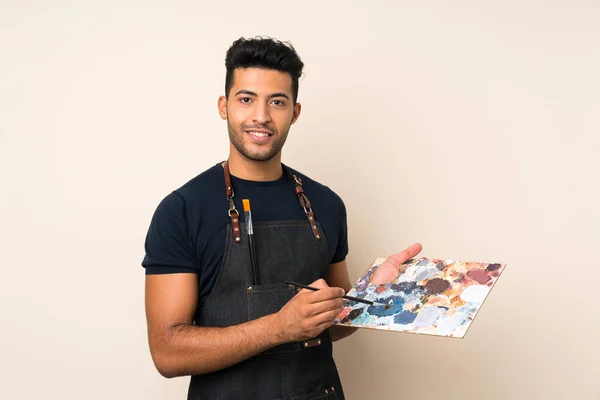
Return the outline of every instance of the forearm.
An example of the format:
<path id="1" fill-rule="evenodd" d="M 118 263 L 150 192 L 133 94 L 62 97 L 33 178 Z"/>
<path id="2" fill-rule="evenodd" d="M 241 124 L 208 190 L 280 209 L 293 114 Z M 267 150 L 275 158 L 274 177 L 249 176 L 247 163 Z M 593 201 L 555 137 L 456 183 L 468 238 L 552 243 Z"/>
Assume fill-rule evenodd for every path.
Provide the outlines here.
<path id="1" fill-rule="evenodd" d="M 333 341 L 341 340 L 342 339 L 349 336 L 355 332 L 358 328 L 345 326 L 335 325 L 334 325 L 329 328 L 332 340 Z"/>
<path id="2" fill-rule="evenodd" d="M 243 324 L 223 328 L 203 327 L 191 325 L 180 325 L 172 327 L 154 343 L 152 354 L 156 367 L 163 376 L 171 377 L 204 374 L 222 369 L 238 363 L 258 354 L 267 349 L 285 342 L 278 332 L 275 313 Z"/>

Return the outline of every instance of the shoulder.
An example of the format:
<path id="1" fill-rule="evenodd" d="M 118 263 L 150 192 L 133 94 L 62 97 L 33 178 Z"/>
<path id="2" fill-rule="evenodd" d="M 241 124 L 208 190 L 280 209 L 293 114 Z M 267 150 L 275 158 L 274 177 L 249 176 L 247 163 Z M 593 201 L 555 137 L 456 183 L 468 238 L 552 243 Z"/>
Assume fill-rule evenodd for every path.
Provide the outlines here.
<path id="1" fill-rule="evenodd" d="M 154 219 L 164 219 L 177 217 L 182 218 L 187 218 L 191 216 L 188 213 L 190 209 L 197 209 L 199 204 L 209 204 L 215 202 L 213 198 L 217 192 L 213 189 L 219 184 L 223 186 L 223 193 L 219 192 L 223 198 L 225 187 L 222 177 L 222 167 L 219 163 L 205 170 L 165 195 L 159 202 L 155 212 Z"/>
<path id="2" fill-rule="evenodd" d="M 223 168 L 219 162 L 189 180 L 174 191 L 177 194 L 187 201 L 201 198 L 208 193 L 212 193 L 215 192 L 215 187 L 223 186 L 223 191 L 225 187 L 223 176 Z"/>

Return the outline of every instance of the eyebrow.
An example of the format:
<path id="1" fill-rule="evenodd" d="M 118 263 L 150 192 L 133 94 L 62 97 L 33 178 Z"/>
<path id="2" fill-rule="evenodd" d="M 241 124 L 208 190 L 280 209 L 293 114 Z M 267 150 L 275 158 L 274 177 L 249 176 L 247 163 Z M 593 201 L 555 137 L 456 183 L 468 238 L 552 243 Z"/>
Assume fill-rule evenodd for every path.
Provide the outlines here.
<path id="1" fill-rule="evenodd" d="M 268 98 L 282 97 L 289 100 L 289 96 L 286 94 L 282 92 L 278 92 L 269 95 Z M 254 96 L 258 96 L 257 94 L 249 90 L 246 90 L 242 89 L 235 94 L 235 96 L 242 94 L 244 94 Z"/>

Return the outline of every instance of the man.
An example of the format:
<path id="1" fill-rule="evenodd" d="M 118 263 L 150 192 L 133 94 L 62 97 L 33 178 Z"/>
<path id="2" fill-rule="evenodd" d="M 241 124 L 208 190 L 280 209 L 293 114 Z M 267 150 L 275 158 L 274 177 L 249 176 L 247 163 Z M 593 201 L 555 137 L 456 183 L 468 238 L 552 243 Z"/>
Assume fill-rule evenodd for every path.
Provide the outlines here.
<path id="1" fill-rule="evenodd" d="M 342 309 L 342 297 L 351 287 L 345 259 L 348 251 L 345 207 L 343 201 L 329 188 L 282 164 L 281 152 L 291 125 L 297 121 L 302 105 L 297 102 L 298 82 L 304 65 L 292 46 L 272 39 L 239 39 L 227 50 L 225 94 L 218 99 L 219 115 L 227 121 L 231 153 L 226 161 L 217 163 L 165 197 L 154 214 L 146 241 L 146 255 L 142 263 L 146 270 L 146 310 L 150 349 L 156 368 L 164 377 L 191 376 L 188 399 L 343 399 L 344 395 L 332 353 L 332 342 L 351 334 L 355 329 L 331 325 Z M 382 279 L 393 279 L 400 264 L 420 251 L 419 245 L 389 258 L 381 274 Z M 258 280 L 254 280 L 247 228 L 242 199 L 250 199 Z M 318 287 L 318 291 L 296 290 L 283 282 L 293 281 Z"/>

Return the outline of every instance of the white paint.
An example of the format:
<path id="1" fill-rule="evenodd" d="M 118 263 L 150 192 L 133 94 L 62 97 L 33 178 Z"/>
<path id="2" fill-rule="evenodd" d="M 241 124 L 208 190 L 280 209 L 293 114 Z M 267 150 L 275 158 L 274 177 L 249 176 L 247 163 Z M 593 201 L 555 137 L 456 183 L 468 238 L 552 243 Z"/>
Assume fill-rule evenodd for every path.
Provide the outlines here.
<path id="1" fill-rule="evenodd" d="M 490 288 L 486 286 L 469 286 L 461 293 L 460 297 L 463 301 L 476 304 L 481 305 L 489 292 Z"/>
<path id="2" fill-rule="evenodd" d="M 404 273 L 400 275 L 397 281 L 402 282 L 417 281 L 420 285 L 425 280 L 433 277 L 440 272 L 435 265 L 432 266 L 428 265 L 420 266 L 414 265 L 409 266 Z"/>
<path id="3" fill-rule="evenodd" d="M 437 333 L 442 335 L 446 335 L 451 333 L 456 334 L 456 328 L 461 325 L 464 320 L 467 316 L 466 314 L 462 313 L 458 313 L 448 317 L 440 319 L 437 323 Z"/>
<path id="4" fill-rule="evenodd" d="M 445 313 L 445 309 L 436 307 L 428 307 L 421 310 L 412 324 L 416 327 L 422 327 L 429 326 L 433 324 Z"/>

